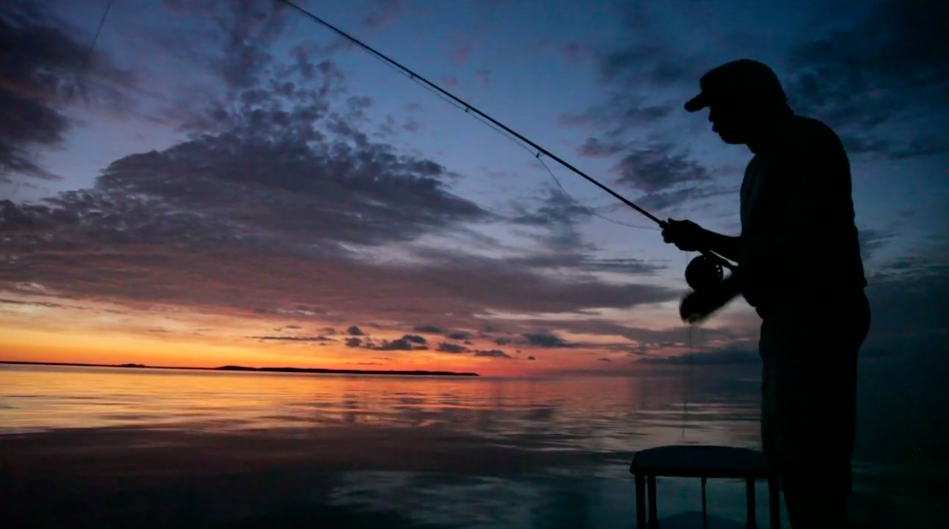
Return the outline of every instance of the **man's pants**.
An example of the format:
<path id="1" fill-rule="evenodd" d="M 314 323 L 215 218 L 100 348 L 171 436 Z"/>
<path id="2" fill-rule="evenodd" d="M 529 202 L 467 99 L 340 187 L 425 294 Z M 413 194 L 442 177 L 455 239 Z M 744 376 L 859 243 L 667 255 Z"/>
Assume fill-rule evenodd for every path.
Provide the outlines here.
<path id="1" fill-rule="evenodd" d="M 815 301 L 813 307 L 794 309 L 787 308 L 766 314 L 762 323 L 759 347 L 764 366 L 763 370 L 761 431 L 764 451 L 768 464 L 779 472 L 792 528 L 828 527 L 847 523 L 846 499 L 851 493 L 851 460 L 856 428 L 856 397 L 857 355 L 869 329 L 870 311 L 866 297 L 862 294 L 846 300 Z"/>

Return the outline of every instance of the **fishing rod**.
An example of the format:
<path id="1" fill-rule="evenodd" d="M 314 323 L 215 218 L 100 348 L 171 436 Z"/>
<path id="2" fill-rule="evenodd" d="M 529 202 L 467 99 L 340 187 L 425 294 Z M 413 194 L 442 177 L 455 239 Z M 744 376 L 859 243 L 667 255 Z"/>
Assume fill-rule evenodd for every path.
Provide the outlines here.
<path id="1" fill-rule="evenodd" d="M 456 103 L 467 113 L 472 113 L 528 145 L 538 151 L 535 156 L 539 159 L 541 154 L 547 156 L 651 220 L 663 229 L 669 227 L 667 223 L 564 160 L 517 132 L 398 62 L 290 0 L 275 0 L 294 9 L 304 16 L 323 26 L 363 49 L 378 59 L 407 75 L 412 80 L 417 82 Z M 701 250 L 699 255 L 690 262 L 685 271 L 687 283 L 695 290 L 704 290 L 724 279 L 724 268 L 735 271 L 735 265 L 710 250 Z"/>

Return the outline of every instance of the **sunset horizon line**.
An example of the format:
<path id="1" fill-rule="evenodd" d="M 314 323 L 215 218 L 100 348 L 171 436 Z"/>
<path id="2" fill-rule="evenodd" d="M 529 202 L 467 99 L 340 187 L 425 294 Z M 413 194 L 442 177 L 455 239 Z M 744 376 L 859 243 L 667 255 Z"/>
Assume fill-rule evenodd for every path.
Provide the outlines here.
<path id="1" fill-rule="evenodd" d="M 130 369 L 160 369 L 243 372 L 279 372 L 313 374 L 363 374 L 439 376 L 473 376 L 480 377 L 480 373 L 439 370 L 428 370 L 424 369 L 412 370 L 372 370 L 350 369 L 318 368 L 286 366 L 260 367 L 227 364 L 215 367 L 207 366 L 169 366 L 132 363 L 109 364 L 101 363 L 66 362 L 32 361 L 0 360 L 0 365 L 32 365 L 55 366 L 123 368 Z"/>

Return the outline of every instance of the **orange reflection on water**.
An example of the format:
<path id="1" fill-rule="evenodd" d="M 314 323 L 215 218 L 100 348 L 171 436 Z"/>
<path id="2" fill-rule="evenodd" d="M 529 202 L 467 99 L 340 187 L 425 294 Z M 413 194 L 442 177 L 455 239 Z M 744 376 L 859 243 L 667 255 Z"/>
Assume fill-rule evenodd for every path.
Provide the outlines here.
<path id="1" fill-rule="evenodd" d="M 441 428 L 494 439 L 498 442 L 531 441 L 536 447 L 610 452 L 669 442 L 694 442 L 755 445 L 757 441 L 757 418 L 753 387 L 745 400 L 731 398 L 727 403 L 705 399 L 701 385 L 692 384 L 691 395 L 684 394 L 686 381 L 679 377 L 581 378 L 461 378 L 243 373 L 0 365 L 0 432 L 126 426 L 155 427 L 202 431 L 292 430 L 306 428 L 383 426 L 388 427 Z M 689 416 L 683 416 L 683 402 L 689 397 Z"/>

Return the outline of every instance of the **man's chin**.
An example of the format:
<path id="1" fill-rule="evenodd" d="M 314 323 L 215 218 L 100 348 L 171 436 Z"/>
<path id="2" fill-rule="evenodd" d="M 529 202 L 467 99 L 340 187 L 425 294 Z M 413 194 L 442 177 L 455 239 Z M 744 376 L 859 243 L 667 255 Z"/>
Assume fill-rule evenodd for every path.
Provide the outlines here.
<path id="1" fill-rule="evenodd" d="M 723 141 L 728 144 L 742 144 L 744 143 L 740 138 L 728 134 L 724 134 L 720 132 L 717 133 Z"/>

